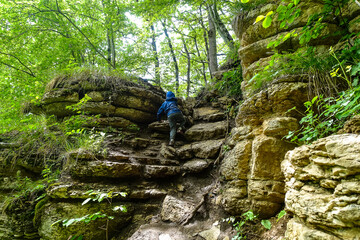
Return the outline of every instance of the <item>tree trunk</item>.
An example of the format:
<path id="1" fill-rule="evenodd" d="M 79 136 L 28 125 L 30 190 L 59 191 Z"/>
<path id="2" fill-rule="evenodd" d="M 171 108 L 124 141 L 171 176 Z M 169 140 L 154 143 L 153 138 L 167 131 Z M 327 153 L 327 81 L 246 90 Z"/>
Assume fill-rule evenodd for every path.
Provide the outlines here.
<path id="1" fill-rule="evenodd" d="M 110 31 L 107 27 L 107 54 L 108 54 L 107 58 L 108 62 L 111 62 L 111 42 L 110 35 Z"/>
<path id="2" fill-rule="evenodd" d="M 150 27 L 152 32 L 152 48 L 154 56 L 155 70 L 155 84 L 159 86 L 161 86 L 160 83 L 160 64 L 157 49 L 156 44 L 155 31 L 153 23 Z"/>
<path id="3" fill-rule="evenodd" d="M 211 10 L 209 6 L 208 6 L 207 10 L 208 12 L 208 16 L 209 28 L 208 32 L 209 46 L 209 67 L 211 76 L 218 70 L 217 55 L 216 36 L 216 30 L 215 25 L 211 17 L 211 13 L 210 15 Z"/>
<path id="4" fill-rule="evenodd" d="M 205 85 L 206 87 L 207 85 L 207 81 L 206 72 L 205 68 L 206 70 L 205 62 L 202 60 L 201 60 L 202 64 L 202 73 Z M 199 59 L 201 59 L 201 56 L 200 50 L 199 50 L 197 42 L 197 38 L 196 37 L 194 38 L 195 48 L 196 48 Z"/>
<path id="5" fill-rule="evenodd" d="M 108 13 L 106 13 L 106 6 L 103 0 L 102 2 L 104 14 L 106 14 L 105 20 L 106 33 L 107 39 L 107 55 L 108 53 L 107 60 L 110 63 L 115 70 L 115 51 L 114 34 L 112 26 L 111 18 L 109 18 Z M 110 5 L 111 4 L 110 0 L 109 0 L 105 3 Z M 111 67 L 108 68 L 111 69 Z"/>
<path id="6" fill-rule="evenodd" d="M 179 86 L 179 69 L 176 57 L 172 44 L 170 37 L 169 37 L 167 29 L 164 23 L 162 21 L 162 23 L 164 30 L 165 35 L 168 42 L 168 47 L 169 45 L 171 55 L 173 60 L 175 71 L 175 81 L 176 94 L 178 94 Z"/>
<path id="7" fill-rule="evenodd" d="M 187 97 L 189 97 L 191 81 L 190 80 L 191 61 L 190 53 L 189 52 L 187 47 L 186 44 L 185 40 L 182 38 L 183 43 L 185 52 L 187 57 L 187 93 L 186 91 Z"/>
<path id="8" fill-rule="evenodd" d="M 226 27 L 224 23 L 222 22 L 218 13 L 216 5 L 216 1 L 214 1 L 214 4 L 208 6 L 209 10 L 210 11 L 208 11 L 213 22 L 217 30 L 224 41 L 231 51 L 235 51 L 235 48 L 233 39 Z"/>
<path id="9" fill-rule="evenodd" d="M 209 52 L 209 45 L 208 41 L 207 32 L 208 31 L 205 26 L 203 19 L 202 8 L 202 6 L 200 6 L 200 18 L 199 20 L 201 25 L 203 29 L 203 34 L 205 46 L 206 53 L 208 66 L 209 67 L 210 75 L 211 75 L 210 61 Z M 205 83 L 207 84 L 207 80 Z"/>
<path id="10" fill-rule="evenodd" d="M 116 68 L 116 56 L 115 43 L 115 39 L 114 32 L 112 24 L 111 23 L 110 31 L 111 47 L 111 54 L 112 58 L 111 61 L 114 67 Z"/>

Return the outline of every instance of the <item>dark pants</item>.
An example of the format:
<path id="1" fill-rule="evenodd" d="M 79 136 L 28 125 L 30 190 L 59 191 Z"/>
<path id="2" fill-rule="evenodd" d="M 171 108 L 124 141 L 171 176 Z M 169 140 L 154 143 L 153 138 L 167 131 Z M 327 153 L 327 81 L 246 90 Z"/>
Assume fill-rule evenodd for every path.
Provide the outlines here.
<path id="1" fill-rule="evenodd" d="M 183 128 L 185 124 L 185 119 L 182 113 L 181 112 L 177 112 L 168 116 L 168 118 L 170 129 L 170 141 L 171 139 L 175 140 L 176 130 L 177 130 L 176 126 L 178 122 L 179 123 L 181 128 Z"/>

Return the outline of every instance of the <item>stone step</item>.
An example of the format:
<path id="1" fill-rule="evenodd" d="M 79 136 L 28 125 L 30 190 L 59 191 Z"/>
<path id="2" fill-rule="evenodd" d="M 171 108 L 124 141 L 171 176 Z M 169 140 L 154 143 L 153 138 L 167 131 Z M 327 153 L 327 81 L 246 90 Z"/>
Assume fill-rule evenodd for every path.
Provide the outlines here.
<path id="1" fill-rule="evenodd" d="M 137 163 L 145 165 L 154 165 L 173 166 L 177 166 L 179 165 L 179 161 L 175 160 L 169 160 L 171 159 L 153 157 L 141 156 L 131 156 L 130 158 L 130 162 L 135 163 Z"/>
<path id="2" fill-rule="evenodd" d="M 195 108 L 194 110 L 193 117 L 195 121 L 200 121 L 215 122 L 224 120 L 226 116 L 225 115 L 224 111 L 221 109 L 210 107 L 202 107 L 200 108 Z"/>
<path id="3" fill-rule="evenodd" d="M 97 160 L 93 161 L 79 161 L 72 167 L 70 172 L 73 177 L 84 178 L 102 177 L 109 178 L 161 178 L 173 176 L 180 174 L 180 166 L 149 165 L 145 165 L 137 163 L 131 163 L 117 162 L 105 160 Z"/>
<path id="4" fill-rule="evenodd" d="M 105 193 L 107 194 L 111 192 L 112 194 L 112 201 L 126 201 L 148 199 L 156 199 L 163 198 L 168 193 L 168 189 L 159 188 L 154 184 L 147 182 L 137 182 L 135 185 L 133 181 L 127 183 L 123 182 L 119 185 L 106 184 L 92 183 L 81 183 L 72 181 L 70 182 L 59 182 L 51 186 L 47 189 L 47 193 L 50 198 L 59 200 L 70 199 L 74 199 L 85 200 L 88 198 L 97 194 Z M 89 193 L 89 189 L 95 190 Z M 125 197 L 123 194 L 120 193 L 125 193 Z"/>
<path id="5" fill-rule="evenodd" d="M 162 158 L 155 157 L 143 155 L 134 155 L 125 154 L 117 152 L 110 152 L 112 153 L 104 160 L 108 161 L 123 162 L 127 162 L 135 164 L 150 165 L 175 165 L 175 166 L 179 165 L 179 161 Z M 150 152 L 155 155 L 155 154 L 158 155 L 158 153 L 154 152 Z"/>
<path id="6" fill-rule="evenodd" d="M 220 139 L 216 140 L 207 140 L 203 141 L 195 142 L 191 144 L 188 144 L 176 149 L 176 154 L 177 158 L 184 160 L 185 159 L 199 158 L 204 159 L 213 159 L 217 158 L 219 151 L 225 140 L 226 139 Z"/>
<path id="7" fill-rule="evenodd" d="M 192 141 L 200 141 L 205 140 L 216 139 L 225 138 L 226 133 L 228 129 L 228 123 L 225 121 L 221 121 L 219 122 L 205 123 L 197 124 L 188 129 L 185 134 L 187 140 Z"/>
<path id="8" fill-rule="evenodd" d="M 142 149 L 146 148 L 150 146 L 157 146 L 161 144 L 163 142 L 160 140 L 148 138 L 142 138 L 138 137 L 140 138 L 133 138 L 128 140 L 124 140 L 123 143 L 128 146 L 129 146 L 134 149 Z"/>

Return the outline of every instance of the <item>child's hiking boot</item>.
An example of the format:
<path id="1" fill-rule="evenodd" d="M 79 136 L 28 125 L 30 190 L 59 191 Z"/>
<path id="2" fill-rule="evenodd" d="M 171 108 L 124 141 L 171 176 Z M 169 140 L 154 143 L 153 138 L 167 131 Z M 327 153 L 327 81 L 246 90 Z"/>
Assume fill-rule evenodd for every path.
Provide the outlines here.
<path id="1" fill-rule="evenodd" d="M 184 135 L 184 129 L 181 127 L 180 126 L 177 130 L 177 133 L 183 135 Z"/>

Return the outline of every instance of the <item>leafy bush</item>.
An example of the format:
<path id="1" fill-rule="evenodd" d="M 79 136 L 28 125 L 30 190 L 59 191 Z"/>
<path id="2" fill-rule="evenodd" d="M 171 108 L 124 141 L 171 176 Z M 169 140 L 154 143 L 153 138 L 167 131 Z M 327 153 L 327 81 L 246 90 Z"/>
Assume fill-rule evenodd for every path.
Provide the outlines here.
<path id="1" fill-rule="evenodd" d="M 242 73 L 241 67 L 237 68 L 224 73 L 222 79 L 215 84 L 215 88 L 220 91 L 221 94 L 226 95 L 233 97 L 241 98 L 242 94 L 241 87 L 242 77 Z"/>
<path id="2" fill-rule="evenodd" d="M 304 117 L 300 121 L 301 126 L 300 130 L 293 132 L 291 130 L 285 139 L 291 139 L 291 142 L 300 143 L 309 143 L 317 139 L 328 136 L 342 128 L 346 120 L 347 120 L 352 116 L 360 113 L 360 86 L 355 87 L 357 88 L 349 89 L 341 93 L 338 98 L 328 97 L 330 98 L 324 98 L 320 95 L 315 97 L 310 101 L 304 102 L 306 109 Z"/>
<path id="3" fill-rule="evenodd" d="M 321 94 L 314 97 L 311 100 L 304 103 L 306 110 L 304 115 L 300 122 L 302 126 L 300 130 L 294 132 L 290 131 L 286 138 L 296 143 L 309 143 L 319 138 L 325 137 L 334 133 L 344 126 L 344 123 L 352 116 L 360 113 L 360 87 L 359 83 L 360 69 L 360 51 L 358 47 L 360 46 L 360 40 L 356 40 L 352 45 L 346 47 L 337 53 L 331 48 L 330 53 L 331 55 L 336 61 L 331 70 L 329 75 L 334 79 L 340 79 L 347 84 L 347 90 L 341 91 L 336 97 L 325 97 Z M 349 52 L 353 52 L 351 56 L 348 55 Z M 289 110 L 297 110 L 293 108 Z"/>

